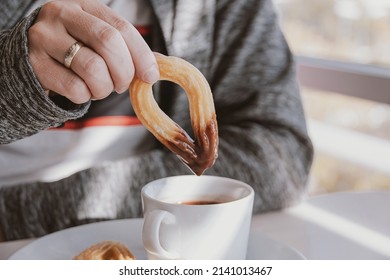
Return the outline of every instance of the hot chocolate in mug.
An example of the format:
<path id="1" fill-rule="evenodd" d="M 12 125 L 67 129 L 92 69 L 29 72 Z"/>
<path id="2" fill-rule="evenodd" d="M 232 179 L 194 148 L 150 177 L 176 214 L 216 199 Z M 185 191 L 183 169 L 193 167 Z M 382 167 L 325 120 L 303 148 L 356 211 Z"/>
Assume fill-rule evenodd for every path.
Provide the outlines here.
<path id="1" fill-rule="evenodd" d="M 144 215 L 143 236 L 143 242 L 149 259 L 245 259 L 246 255 L 253 205 L 254 191 L 248 184 L 233 179 L 215 176 L 201 176 L 190 175 L 186 176 L 177 176 L 160 179 L 149 183 L 142 188 L 142 199 Z"/>

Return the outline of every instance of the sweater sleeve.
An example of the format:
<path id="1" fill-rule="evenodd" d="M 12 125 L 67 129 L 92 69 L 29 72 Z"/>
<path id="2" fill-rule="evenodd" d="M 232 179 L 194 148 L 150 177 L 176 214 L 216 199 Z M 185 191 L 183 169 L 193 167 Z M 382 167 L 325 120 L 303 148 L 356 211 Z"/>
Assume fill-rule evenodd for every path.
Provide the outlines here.
<path id="1" fill-rule="evenodd" d="M 35 75 L 29 61 L 28 44 L 28 39 L 27 32 L 38 13 L 40 9 L 36 9 L 32 14 L 23 19 L 10 29 L 0 31 L 0 144 L 6 144 L 27 137 L 47 128 L 58 126 L 67 120 L 81 117 L 87 110 L 89 103 L 78 105 L 68 102 L 60 107 L 48 97 Z"/>

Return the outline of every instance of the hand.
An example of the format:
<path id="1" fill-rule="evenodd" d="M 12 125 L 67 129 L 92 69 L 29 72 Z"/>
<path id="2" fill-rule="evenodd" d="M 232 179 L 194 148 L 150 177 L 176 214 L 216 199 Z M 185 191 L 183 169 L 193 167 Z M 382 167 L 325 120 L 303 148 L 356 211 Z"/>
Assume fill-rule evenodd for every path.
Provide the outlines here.
<path id="1" fill-rule="evenodd" d="M 134 26 L 116 14 L 108 7 L 96 0 L 73 0 L 63 1 L 59 0 L 50 2 L 42 6 L 34 24 L 29 28 L 28 35 L 30 62 L 37 77 L 43 88 L 57 93 L 64 96 L 73 102 L 78 104 L 86 102 L 91 99 L 101 99 L 109 95 L 112 91 L 123 92 L 129 87 L 130 83 L 135 75 L 146 82 L 153 83 L 159 79 L 159 73 L 155 58 L 147 44 Z M 84 46 L 76 53 L 69 69 L 64 66 L 64 55 L 75 41 L 81 42 Z"/>

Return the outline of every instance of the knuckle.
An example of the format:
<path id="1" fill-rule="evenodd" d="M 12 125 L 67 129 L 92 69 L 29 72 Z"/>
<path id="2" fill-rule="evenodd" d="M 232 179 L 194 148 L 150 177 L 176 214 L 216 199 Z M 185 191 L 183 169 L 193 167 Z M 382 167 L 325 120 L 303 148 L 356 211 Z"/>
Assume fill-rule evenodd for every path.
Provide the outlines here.
<path id="1" fill-rule="evenodd" d="M 83 71 L 85 71 L 84 80 L 87 85 L 91 91 L 92 96 L 96 99 L 100 99 L 105 97 L 112 92 L 113 86 L 109 72 L 107 71 L 107 67 L 104 59 L 99 56 L 90 56 L 85 63 Z"/>
<path id="2" fill-rule="evenodd" d="M 113 92 L 113 84 L 110 78 L 107 79 L 103 78 L 98 81 L 94 80 L 88 81 L 87 84 L 91 92 L 92 98 L 97 100 L 102 99 L 106 97 L 112 92 Z"/>
<path id="3" fill-rule="evenodd" d="M 113 27 L 109 26 L 101 28 L 98 32 L 97 37 L 97 39 L 101 42 L 106 43 L 108 44 L 119 39 L 121 36 L 118 30 L 117 30 Z"/>
<path id="4" fill-rule="evenodd" d="M 73 76 L 67 80 L 65 84 L 65 90 L 67 94 L 67 98 L 71 100 L 73 102 L 77 104 L 86 103 L 89 99 L 89 95 L 84 93 L 83 89 L 85 88 L 85 84 L 76 76 Z"/>
<path id="5" fill-rule="evenodd" d="M 39 23 L 36 23 L 29 28 L 28 33 L 28 38 L 30 42 L 40 42 L 44 37 L 46 33 L 44 25 Z"/>
<path id="6" fill-rule="evenodd" d="M 33 42 L 39 42 L 42 37 L 43 33 L 41 27 L 39 23 L 37 23 L 33 25 L 28 29 L 28 40 L 30 43 Z"/>
<path id="7" fill-rule="evenodd" d="M 40 15 L 43 16 L 57 17 L 57 16 L 61 15 L 66 7 L 61 1 L 50 1 L 45 4 L 42 7 L 40 11 Z"/>
<path id="8" fill-rule="evenodd" d="M 128 33 L 132 31 L 133 30 L 133 26 L 127 21 L 123 19 L 116 19 L 113 24 L 114 27 L 121 33 Z"/>
<path id="9" fill-rule="evenodd" d="M 79 89 L 83 87 L 82 82 L 75 76 L 70 77 L 72 78 L 67 79 L 66 84 L 65 82 L 65 87 L 69 95 L 74 95 L 77 91 Z"/>
<path id="10" fill-rule="evenodd" d="M 96 74 L 101 72 L 101 69 L 105 69 L 106 68 L 105 61 L 99 56 L 92 56 L 86 60 L 84 67 L 83 67 L 85 72 L 90 76 L 95 76 Z"/>

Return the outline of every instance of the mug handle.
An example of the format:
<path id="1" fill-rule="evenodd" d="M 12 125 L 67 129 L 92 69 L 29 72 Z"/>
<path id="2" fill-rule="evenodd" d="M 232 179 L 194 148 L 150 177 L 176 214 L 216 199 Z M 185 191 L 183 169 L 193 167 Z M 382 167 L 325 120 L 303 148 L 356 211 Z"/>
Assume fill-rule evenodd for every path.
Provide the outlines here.
<path id="1" fill-rule="evenodd" d="M 145 214 L 143 228 L 143 240 L 144 246 L 147 251 L 155 256 L 160 259 L 179 259 L 179 253 L 173 253 L 169 252 L 162 247 L 159 236 L 160 231 L 160 227 L 162 222 L 171 224 L 175 222 L 175 216 L 169 212 L 162 210 L 153 210 Z"/>

